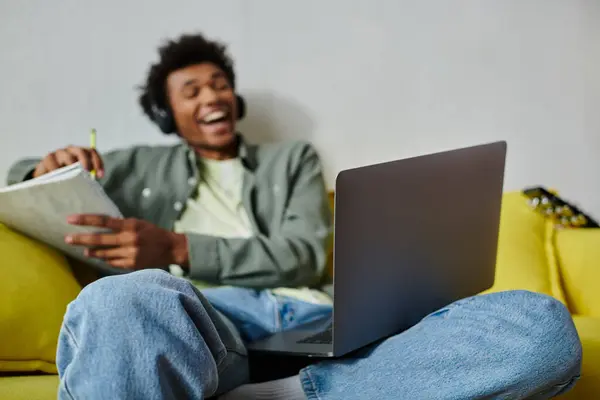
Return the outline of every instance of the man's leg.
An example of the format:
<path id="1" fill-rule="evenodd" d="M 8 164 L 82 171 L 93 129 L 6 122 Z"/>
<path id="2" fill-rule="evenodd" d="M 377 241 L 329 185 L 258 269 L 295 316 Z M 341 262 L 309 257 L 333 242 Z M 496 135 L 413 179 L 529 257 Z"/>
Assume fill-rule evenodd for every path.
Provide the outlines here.
<path id="1" fill-rule="evenodd" d="M 301 371 L 301 380 L 308 399 L 332 400 L 337 399 L 409 399 L 413 400 L 426 399 L 446 400 L 455 399 L 547 399 L 569 389 L 579 377 L 582 352 L 580 341 L 567 309 L 559 302 L 547 296 L 521 291 L 512 291 L 473 297 L 453 304 L 434 313 L 409 330 L 363 351 L 349 359 L 329 361 L 310 366 Z"/>
<path id="2" fill-rule="evenodd" d="M 68 307 L 60 334 L 57 355 L 57 364 L 60 376 L 59 399 L 123 399 L 127 398 L 162 399 L 203 399 L 232 389 L 248 380 L 248 368 L 245 348 L 235 327 L 212 307 L 204 297 L 187 281 L 157 270 L 149 270 L 105 278 L 88 285 Z"/>

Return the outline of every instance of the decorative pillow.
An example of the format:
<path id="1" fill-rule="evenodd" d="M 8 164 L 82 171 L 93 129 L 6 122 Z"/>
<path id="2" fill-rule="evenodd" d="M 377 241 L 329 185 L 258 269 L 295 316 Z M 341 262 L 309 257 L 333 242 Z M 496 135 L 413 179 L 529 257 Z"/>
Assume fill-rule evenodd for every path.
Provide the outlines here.
<path id="1" fill-rule="evenodd" d="M 56 373 L 55 358 L 58 335 L 66 307 L 78 294 L 81 288 L 72 274 L 66 259 L 62 254 L 44 245 L 15 232 L 0 223 L 0 372 L 28 372 L 37 371 Z"/>
<path id="2" fill-rule="evenodd" d="M 520 192 L 508 192 L 503 195 L 501 213 L 495 282 L 492 288 L 485 292 L 495 292 L 518 289 L 527 290 L 552 295 L 553 293 L 548 264 L 547 249 L 547 223 L 543 216 L 530 208 L 527 202 L 527 198 Z"/>
<path id="3" fill-rule="evenodd" d="M 555 246 L 566 298 L 572 313 L 587 316 L 600 317 L 600 229 L 575 228 L 569 229 L 557 230 L 555 236 Z"/>

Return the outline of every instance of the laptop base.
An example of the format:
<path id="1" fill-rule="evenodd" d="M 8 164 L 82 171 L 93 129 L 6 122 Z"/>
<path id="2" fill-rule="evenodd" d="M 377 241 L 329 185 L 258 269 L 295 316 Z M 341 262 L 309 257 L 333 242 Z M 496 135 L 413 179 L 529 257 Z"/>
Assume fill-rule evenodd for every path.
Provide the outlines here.
<path id="1" fill-rule="evenodd" d="M 322 319 L 307 324 L 290 331 L 276 333 L 263 339 L 247 344 L 246 346 L 249 352 L 296 356 L 315 357 L 328 358 L 333 357 L 333 343 L 326 344 L 314 343 L 302 343 L 303 340 L 324 330 L 331 326 L 331 315 L 326 318 Z"/>
<path id="2" fill-rule="evenodd" d="M 333 344 L 320 344 L 300 343 L 300 341 L 310 335 L 319 331 L 305 331 L 299 330 L 297 331 L 292 331 L 277 333 L 269 337 L 247 345 L 248 351 L 258 353 L 264 352 L 271 354 L 312 357 L 330 358 L 333 357 Z"/>

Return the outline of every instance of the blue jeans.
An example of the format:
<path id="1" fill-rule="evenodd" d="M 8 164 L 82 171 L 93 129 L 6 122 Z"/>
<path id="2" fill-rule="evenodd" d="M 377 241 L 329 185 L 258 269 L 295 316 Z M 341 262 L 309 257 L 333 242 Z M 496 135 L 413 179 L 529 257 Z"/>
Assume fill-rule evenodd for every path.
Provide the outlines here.
<path id="1" fill-rule="evenodd" d="M 146 270 L 125 275 L 103 278 L 86 287 L 68 307 L 59 339 L 57 362 L 60 378 L 59 399 L 203 399 L 226 392 L 248 381 L 248 363 L 244 339 L 259 337 L 279 329 L 289 329 L 300 319 L 309 319 L 328 311 L 325 306 L 311 306 L 300 301 L 241 289 L 230 289 L 222 295 L 212 289 L 203 295 L 187 281 L 157 270 Z M 566 391 L 574 385 L 580 374 L 582 349 L 570 315 L 563 305 L 550 297 L 523 291 L 513 291 L 472 297 L 458 301 L 429 315 L 411 329 L 360 351 L 351 358 L 319 362 L 300 371 L 301 382 L 308 399 L 546 399 Z M 215 307 L 206 299 L 212 297 Z"/>

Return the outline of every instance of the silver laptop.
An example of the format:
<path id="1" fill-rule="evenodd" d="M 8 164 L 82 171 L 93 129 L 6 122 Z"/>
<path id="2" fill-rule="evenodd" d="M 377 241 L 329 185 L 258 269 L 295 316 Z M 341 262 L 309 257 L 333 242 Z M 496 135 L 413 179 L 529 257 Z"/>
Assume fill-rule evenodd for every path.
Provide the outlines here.
<path id="1" fill-rule="evenodd" d="M 315 322 L 296 330 L 276 334 L 248 345 L 250 351 L 321 357 L 340 357 L 369 344 L 409 329 L 429 314 L 459 299 L 474 295 L 492 286 L 494 280 L 506 151 L 506 141 L 487 144 L 346 170 L 338 175 L 336 182 L 334 229 L 334 291 L 332 316 L 326 320 Z"/>

